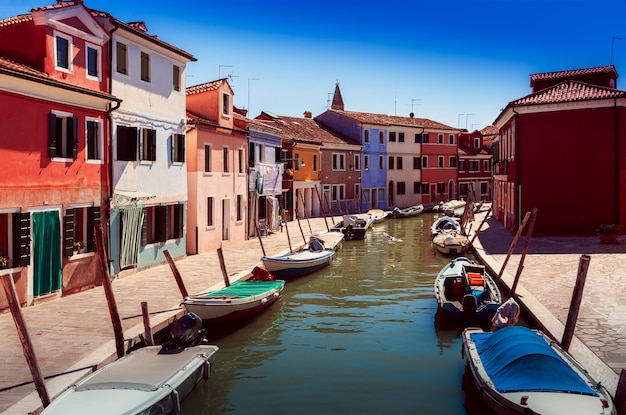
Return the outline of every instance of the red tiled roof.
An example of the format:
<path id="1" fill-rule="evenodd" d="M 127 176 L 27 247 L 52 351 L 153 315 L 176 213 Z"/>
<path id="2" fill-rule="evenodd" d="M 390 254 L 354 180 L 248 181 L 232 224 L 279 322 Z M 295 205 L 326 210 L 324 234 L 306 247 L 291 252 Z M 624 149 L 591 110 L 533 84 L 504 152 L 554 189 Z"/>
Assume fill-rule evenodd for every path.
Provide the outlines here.
<path id="1" fill-rule="evenodd" d="M 7 18 L 0 20 L 0 27 L 9 26 L 13 24 L 21 23 L 23 22 L 32 21 L 32 15 L 28 14 L 23 14 L 25 15 L 20 15 Z"/>
<path id="2" fill-rule="evenodd" d="M 41 11 L 58 9 L 62 8 L 69 7 L 76 5 L 81 5 L 85 6 L 83 0 L 75 0 L 73 1 L 62 1 L 52 5 L 44 6 L 31 9 L 31 13 L 33 11 Z"/>
<path id="3" fill-rule="evenodd" d="M 613 73 L 617 76 L 614 66 L 610 65 L 599 67 L 560 71 L 531 74 L 531 83 L 537 80 L 556 79 L 567 79 L 583 75 L 601 74 L 604 73 L 610 74 Z"/>
<path id="4" fill-rule="evenodd" d="M 389 115 L 349 111 L 328 110 L 363 123 L 368 124 L 388 126 L 397 126 L 422 127 L 429 129 L 458 130 L 458 129 L 438 122 L 423 118 L 416 118 L 396 116 Z"/>
<path id="5" fill-rule="evenodd" d="M 191 95 L 204 92 L 217 90 L 223 83 L 227 78 L 223 78 L 218 80 L 212 81 L 194 86 L 186 87 L 186 95 Z"/>
<path id="6" fill-rule="evenodd" d="M 499 132 L 498 128 L 492 125 L 486 127 L 481 130 L 480 131 L 483 136 L 483 138 L 486 138 L 490 136 L 496 136 Z"/>
<path id="7" fill-rule="evenodd" d="M 626 91 L 622 91 L 618 90 L 575 81 L 565 81 L 552 87 L 544 89 L 511 102 L 511 105 L 519 106 L 545 104 L 591 100 L 617 98 L 626 96 Z"/>
<path id="8" fill-rule="evenodd" d="M 318 124 L 313 118 L 305 118 L 286 116 L 280 115 L 274 121 L 276 126 L 282 130 L 282 136 L 283 140 L 291 140 L 319 144 L 323 145 L 324 143 L 345 144 L 359 145 L 360 144 L 352 139 Z"/>

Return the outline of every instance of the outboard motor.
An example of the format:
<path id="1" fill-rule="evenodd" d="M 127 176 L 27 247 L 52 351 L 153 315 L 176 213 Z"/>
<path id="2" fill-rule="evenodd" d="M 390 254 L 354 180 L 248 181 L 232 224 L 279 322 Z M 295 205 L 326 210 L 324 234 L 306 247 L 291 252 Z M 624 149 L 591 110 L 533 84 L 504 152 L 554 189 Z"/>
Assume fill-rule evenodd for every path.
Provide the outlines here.
<path id="1" fill-rule="evenodd" d="M 466 320 L 471 320 L 476 317 L 477 305 L 476 297 L 471 294 L 465 294 L 462 300 L 463 313 Z"/>
<path id="2" fill-rule="evenodd" d="M 162 347 L 161 353 L 177 353 L 181 351 L 186 347 L 194 346 L 199 344 L 205 339 L 206 333 L 206 329 L 202 327 L 202 319 L 194 313 L 188 312 L 179 319 L 175 321 L 170 329 L 171 340 L 163 344 Z"/>
<path id="3" fill-rule="evenodd" d="M 309 246 L 312 251 L 317 252 L 321 252 L 325 250 L 323 242 L 318 238 L 314 236 L 311 236 L 309 242 Z"/>

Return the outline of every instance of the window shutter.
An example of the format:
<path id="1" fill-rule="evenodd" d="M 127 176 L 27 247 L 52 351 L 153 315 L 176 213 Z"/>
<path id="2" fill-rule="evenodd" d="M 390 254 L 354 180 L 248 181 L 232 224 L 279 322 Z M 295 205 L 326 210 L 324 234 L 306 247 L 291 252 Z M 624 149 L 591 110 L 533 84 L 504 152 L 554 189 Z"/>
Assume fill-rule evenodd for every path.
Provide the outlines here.
<path id="1" fill-rule="evenodd" d="M 147 208 L 143 208 L 144 212 L 143 217 L 141 232 L 141 238 L 142 246 L 146 246 L 148 243 L 148 217 Z"/>
<path id="2" fill-rule="evenodd" d="M 21 213 L 12 215 L 13 219 L 13 233 L 14 253 L 13 264 L 19 266 L 26 266 L 30 265 L 30 213 L 28 212 Z"/>
<path id="3" fill-rule="evenodd" d="M 186 137 L 184 134 L 180 134 L 179 137 L 179 161 L 184 163 L 185 162 L 186 150 Z"/>
<path id="4" fill-rule="evenodd" d="M 150 155 L 149 160 L 154 161 L 156 161 L 156 130 L 149 130 L 150 148 Z"/>
<path id="5" fill-rule="evenodd" d="M 162 205 L 155 207 L 155 234 L 156 232 L 155 239 L 159 242 L 163 242 L 167 240 L 167 206 Z"/>
<path id="6" fill-rule="evenodd" d="M 95 227 L 100 224 L 100 206 L 95 206 L 88 209 L 87 226 L 87 232 L 89 236 L 86 242 L 87 252 L 95 252 L 97 245 L 95 239 L 96 236 Z"/>
<path id="7" fill-rule="evenodd" d="M 50 158 L 56 157 L 57 146 L 56 137 L 56 115 L 51 113 L 49 116 L 49 154 Z"/>
<path id="8" fill-rule="evenodd" d="M 248 149 L 249 153 L 249 161 L 248 165 L 251 169 L 252 168 L 255 166 L 255 144 L 253 143 L 249 143 Z"/>
<path id="9" fill-rule="evenodd" d="M 78 120 L 76 117 L 68 118 L 68 149 L 71 148 L 72 150 L 72 158 L 77 160 L 78 152 Z"/>
<path id="10" fill-rule="evenodd" d="M 178 203 L 180 204 L 175 205 L 174 215 L 175 219 L 175 237 L 178 238 L 182 238 L 183 236 L 183 229 L 184 223 L 183 219 L 184 215 L 183 216 L 185 204 L 181 203 Z"/>
<path id="11" fill-rule="evenodd" d="M 65 256 L 69 257 L 73 255 L 74 229 L 74 209 L 69 208 L 66 210 L 66 214 L 64 218 L 64 248 Z"/>

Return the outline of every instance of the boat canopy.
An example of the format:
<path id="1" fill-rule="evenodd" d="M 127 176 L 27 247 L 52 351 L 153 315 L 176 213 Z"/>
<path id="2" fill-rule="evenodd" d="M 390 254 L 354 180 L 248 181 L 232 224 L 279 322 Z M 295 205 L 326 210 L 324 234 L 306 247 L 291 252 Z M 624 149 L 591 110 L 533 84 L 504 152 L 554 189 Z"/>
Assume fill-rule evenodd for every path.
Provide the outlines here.
<path id="1" fill-rule="evenodd" d="M 525 391 L 537 391 L 575 393 L 587 395 L 598 396 L 597 392 L 591 388 L 543 338 L 531 329 L 521 326 L 512 326 L 503 328 L 495 332 L 483 333 L 471 333 L 470 337 L 474 342 L 483 364 L 485 370 L 493 382 L 496 389 L 501 393 Z"/>

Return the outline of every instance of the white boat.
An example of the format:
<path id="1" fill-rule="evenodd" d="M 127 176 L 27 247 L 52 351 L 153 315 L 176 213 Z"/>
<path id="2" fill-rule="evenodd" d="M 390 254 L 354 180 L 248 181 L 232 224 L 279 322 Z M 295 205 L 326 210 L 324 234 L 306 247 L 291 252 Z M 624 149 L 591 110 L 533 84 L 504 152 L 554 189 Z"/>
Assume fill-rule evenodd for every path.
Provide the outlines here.
<path id="1" fill-rule="evenodd" d="M 391 212 L 390 217 L 395 219 L 411 217 L 416 216 L 420 214 L 424 211 L 424 206 L 421 204 L 412 206 L 402 209 L 395 207 Z"/>
<path id="2" fill-rule="evenodd" d="M 458 233 L 461 233 L 461 228 L 460 224 L 458 220 L 452 217 L 444 216 L 437 219 L 431 226 L 431 239 L 439 233 L 446 230 L 455 231 Z"/>
<path id="3" fill-rule="evenodd" d="M 374 221 L 373 223 L 376 224 L 382 223 L 391 213 L 390 211 L 384 211 L 381 209 L 371 209 L 367 212 L 367 214 L 371 215 Z"/>
<path id="4" fill-rule="evenodd" d="M 184 317 L 176 321 L 172 327 L 173 341 L 161 346 L 150 346 L 135 350 L 94 372 L 68 388 L 55 399 L 42 411 L 42 415 L 67 415 L 78 414 L 103 415 L 176 414 L 180 412 L 181 402 L 199 382 L 209 378 L 211 366 L 218 348 L 216 345 L 198 344 L 204 337 L 201 318 L 187 313 Z"/>
<path id="5" fill-rule="evenodd" d="M 315 239 L 319 240 L 323 244 L 324 249 L 328 249 L 336 251 L 340 249 L 345 236 L 342 232 L 336 231 L 326 231 L 328 232 L 323 232 L 312 235 L 309 240 L 309 246 L 313 245 Z"/>
<path id="6" fill-rule="evenodd" d="M 502 303 L 501 294 L 494 280 L 486 271 L 484 265 L 477 264 L 465 257 L 457 257 L 444 267 L 437 275 L 434 285 L 434 291 L 438 304 L 438 311 L 445 318 L 449 320 L 466 321 L 490 321 Z"/>
<path id="7" fill-rule="evenodd" d="M 335 253 L 335 250 L 321 249 L 309 249 L 299 251 L 276 256 L 263 256 L 261 259 L 266 270 L 277 277 L 281 278 L 298 277 L 311 273 L 331 264 Z"/>
<path id="8" fill-rule="evenodd" d="M 360 240 L 365 239 L 367 233 L 374 221 L 373 217 L 368 214 L 350 214 L 348 215 L 343 215 L 343 219 L 335 224 L 331 229 L 333 231 L 343 232 L 345 240 Z"/>
<path id="9" fill-rule="evenodd" d="M 442 231 L 433 237 L 432 242 L 433 246 L 437 249 L 437 251 L 444 255 L 449 256 L 464 254 L 470 248 L 470 242 L 468 237 L 455 231 Z"/>
<path id="10" fill-rule="evenodd" d="M 495 332 L 486 332 L 477 328 L 467 328 L 462 332 L 464 354 L 467 359 L 465 381 L 471 377 L 487 406 L 496 414 L 511 415 L 541 414 L 546 415 L 582 415 L 594 414 L 613 415 L 617 412 L 609 392 L 598 382 L 570 355 L 559 347 L 557 343 L 539 331 L 520 326 L 503 327 Z"/>
<path id="11" fill-rule="evenodd" d="M 187 297 L 181 303 L 188 312 L 193 312 L 202 318 L 203 322 L 208 323 L 238 320 L 257 314 L 266 309 L 280 298 L 284 288 L 285 282 L 281 280 L 239 280 L 224 288 L 212 292 L 202 293 Z"/>

